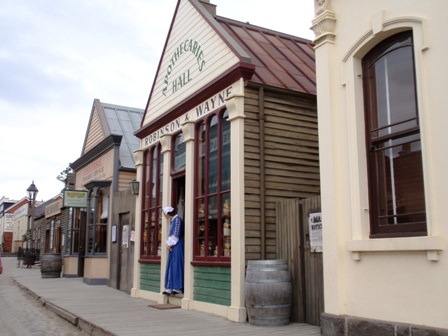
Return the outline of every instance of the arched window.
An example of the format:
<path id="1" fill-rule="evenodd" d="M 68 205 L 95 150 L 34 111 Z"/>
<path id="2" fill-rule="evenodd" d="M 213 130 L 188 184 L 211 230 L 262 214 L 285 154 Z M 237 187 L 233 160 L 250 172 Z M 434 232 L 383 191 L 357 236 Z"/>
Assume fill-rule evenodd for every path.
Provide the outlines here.
<path id="1" fill-rule="evenodd" d="M 230 124 L 227 109 L 211 115 L 196 125 L 196 147 L 195 216 L 195 228 L 194 261 L 219 261 L 226 262 L 230 261 L 231 245 L 230 239 L 231 225 L 230 202 Z"/>
<path id="2" fill-rule="evenodd" d="M 362 60 L 363 69 L 366 135 L 369 190 L 370 216 L 371 237 L 415 236 L 426 235 L 426 216 L 422 159 L 415 73 L 413 37 L 411 31 L 406 31 L 395 35 L 385 40 L 372 49 Z"/>

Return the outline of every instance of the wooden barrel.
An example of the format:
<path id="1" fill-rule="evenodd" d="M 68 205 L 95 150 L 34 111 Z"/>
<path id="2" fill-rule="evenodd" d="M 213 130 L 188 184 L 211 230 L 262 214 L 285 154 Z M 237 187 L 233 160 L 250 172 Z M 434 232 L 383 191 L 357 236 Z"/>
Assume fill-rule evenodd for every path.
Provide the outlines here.
<path id="1" fill-rule="evenodd" d="M 41 268 L 41 277 L 44 278 L 58 278 L 61 276 L 62 266 L 62 258 L 60 254 L 43 254 L 41 257 L 41 262 L 40 260 Z"/>
<path id="2" fill-rule="evenodd" d="M 292 295 L 292 286 L 287 262 L 284 260 L 252 260 L 248 262 L 246 274 L 245 287 L 245 297 L 247 313 L 248 313 L 249 323 L 260 326 L 276 326 L 285 325 L 290 322 Z"/>

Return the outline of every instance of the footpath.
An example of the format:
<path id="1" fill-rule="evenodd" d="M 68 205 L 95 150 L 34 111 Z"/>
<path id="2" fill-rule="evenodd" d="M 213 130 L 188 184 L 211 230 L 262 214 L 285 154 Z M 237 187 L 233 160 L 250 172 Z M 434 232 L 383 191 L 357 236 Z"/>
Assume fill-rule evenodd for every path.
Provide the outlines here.
<path id="1" fill-rule="evenodd" d="M 173 309 L 158 309 L 151 307 L 155 302 L 144 299 L 135 298 L 126 293 L 104 285 L 86 285 L 81 278 L 42 278 L 39 265 L 35 265 L 30 269 L 23 266 L 17 268 L 17 259 L 13 257 L 3 257 L 3 276 L 11 276 L 17 285 L 41 303 L 45 307 L 51 310 L 77 327 L 88 335 L 109 336 L 137 336 L 160 335 L 169 336 L 173 335 L 192 336 L 208 335 L 206 336 L 252 335 L 263 336 L 267 335 L 284 336 L 320 336 L 320 327 L 297 323 L 291 323 L 285 326 L 273 327 L 265 327 L 255 326 L 248 323 L 236 323 L 219 316 L 177 308 Z"/>

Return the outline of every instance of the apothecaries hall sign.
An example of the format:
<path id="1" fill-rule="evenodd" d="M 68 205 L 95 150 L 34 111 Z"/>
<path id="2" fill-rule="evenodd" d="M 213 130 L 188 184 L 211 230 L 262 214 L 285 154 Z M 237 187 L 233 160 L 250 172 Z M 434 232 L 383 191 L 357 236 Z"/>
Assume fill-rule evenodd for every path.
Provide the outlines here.
<path id="1" fill-rule="evenodd" d="M 175 68 L 184 56 L 189 55 L 194 56 L 195 62 L 193 63 L 199 73 L 202 72 L 206 64 L 204 53 L 202 47 L 199 42 L 193 39 L 186 39 L 177 46 L 172 55 L 167 66 L 163 80 L 162 94 L 165 96 L 176 93 L 181 88 L 185 86 L 193 80 L 193 71 L 192 67 L 186 69 L 181 74 L 177 74 L 174 78 Z"/>

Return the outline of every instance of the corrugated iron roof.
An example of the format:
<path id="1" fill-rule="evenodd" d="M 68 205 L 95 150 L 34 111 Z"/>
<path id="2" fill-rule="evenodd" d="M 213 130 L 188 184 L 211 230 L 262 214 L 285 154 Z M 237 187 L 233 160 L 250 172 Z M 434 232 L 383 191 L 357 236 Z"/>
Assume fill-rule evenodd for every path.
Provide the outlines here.
<path id="1" fill-rule="evenodd" d="M 310 40 L 279 32 L 242 22 L 219 16 L 215 16 L 216 21 L 241 45 L 250 56 L 251 63 L 255 65 L 255 73 L 250 81 L 264 85 L 287 89 L 309 94 L 316 94 L 315 59 L 313 46 Z"/>
<path id="2" fill-rule="evenodd" d="M 134 135 L 134 131 L 138 129 L 145 110 L 141 109 L 105 103 L 100 102 L 103 108 L 105 120 L 107 121 L 108 135 L 121 135 L 122 137 L 119 152 L 121 166 L 127 168 L 134 168 L 135 166 L 133 151 L 139 148 L 139 139 Z"/>
<path id="3" fill-rule="evenodd" d="M 135 164 L 134 160 L 133 151 L 140 147 L 139 139 L 133 134 L 137 130 L 140 124 L 144 113 L 143 109 L 124 106 L 101 102 L 99 99 L 94 99 L 81 155 L 77 160 L 69 165 L 76 170 L 84 164 L 89 154 L 93 152 L 103 141 L 111 136 L 121 136 L 119 152 L 120 167 L 127 168 L 135 168 Z M 95 140 L 87 148 L 87 143 L 91 135 Z"/>

